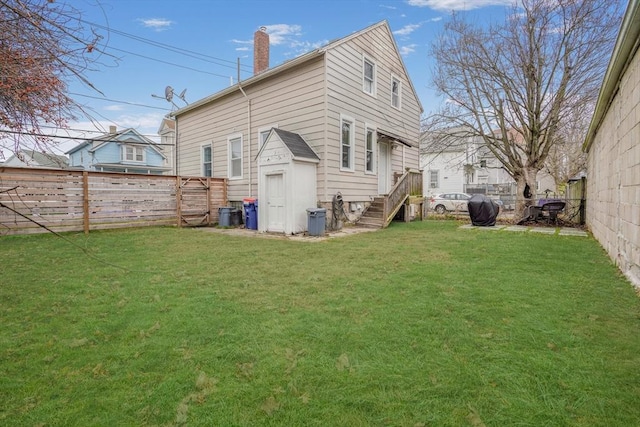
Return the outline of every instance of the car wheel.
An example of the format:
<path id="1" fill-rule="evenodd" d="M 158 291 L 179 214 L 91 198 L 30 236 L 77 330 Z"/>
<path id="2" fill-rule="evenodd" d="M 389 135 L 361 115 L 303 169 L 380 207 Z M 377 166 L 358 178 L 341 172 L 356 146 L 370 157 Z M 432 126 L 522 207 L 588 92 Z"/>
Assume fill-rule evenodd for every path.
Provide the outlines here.
<path id="1" fill-rule="evenodd" d="M 446 210 L 445 206 L 440 204 L 435 207 L 435 212 L 438 214 L 443 214 L 447 211 Z"/>

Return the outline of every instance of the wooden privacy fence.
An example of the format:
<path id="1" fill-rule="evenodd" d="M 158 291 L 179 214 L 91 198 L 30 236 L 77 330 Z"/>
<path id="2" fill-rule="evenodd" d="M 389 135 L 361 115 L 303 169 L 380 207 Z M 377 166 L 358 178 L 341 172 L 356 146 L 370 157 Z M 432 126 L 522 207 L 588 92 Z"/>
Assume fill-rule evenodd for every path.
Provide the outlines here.
<path id="1" fill-rule="evenodd" d="M 80 231 L 87 233 L 91 230 L 146 226 L 174 225 L 183 226 L 210 225 L 218 221 L 218 208 L 227 205 L 226 179 L 212 178 L 170 176 L 23 168 L 0 167 L 0 235 L 38 233 L 52 230 L 57 232 Z"/>

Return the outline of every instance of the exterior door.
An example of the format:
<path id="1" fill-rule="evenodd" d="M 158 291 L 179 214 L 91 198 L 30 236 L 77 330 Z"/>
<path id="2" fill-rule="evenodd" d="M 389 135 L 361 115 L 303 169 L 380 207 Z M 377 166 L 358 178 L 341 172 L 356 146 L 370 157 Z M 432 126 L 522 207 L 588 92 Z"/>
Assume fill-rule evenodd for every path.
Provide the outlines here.
<path id="1" fill-rule="evenodd" d="M 378 193 L 382 195 L 383 194 L 388 194 L 391 188 L 391 167 L 390 160 L 391 156 L 390 149 L 390 144 L 382 142 L 378 142 Z"/>
<path id="2" fill-rule="evenodd" d="M 266 176 L 267 215 L 267 231 L 278 232 L 284 232 L 285 220 L 285 202 L 284 179 L 284 173 L 279 173 L 277 174 L 271 174 Z"/>

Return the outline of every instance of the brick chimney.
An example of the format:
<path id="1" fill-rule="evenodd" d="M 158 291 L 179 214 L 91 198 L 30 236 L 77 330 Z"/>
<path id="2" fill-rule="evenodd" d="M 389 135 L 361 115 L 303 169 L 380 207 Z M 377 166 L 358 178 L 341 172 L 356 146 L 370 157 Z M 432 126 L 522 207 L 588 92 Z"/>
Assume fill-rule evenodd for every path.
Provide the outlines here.
<path id="1" fill-rule="evenodd" d="M 262 26 L 259 30 L 255 32 L 254 37 L 254 75 L 258 74 L 268 69 L 269 67 L 269 36 L 266 31 L 266 27 Z"/>
<path id="2" fill-rule="evenodd" d="M 112 134 L 116 134 L 117 132 L 117 127 L 113 125 L 110 125 L 109 128 L 109 133 Z"/>

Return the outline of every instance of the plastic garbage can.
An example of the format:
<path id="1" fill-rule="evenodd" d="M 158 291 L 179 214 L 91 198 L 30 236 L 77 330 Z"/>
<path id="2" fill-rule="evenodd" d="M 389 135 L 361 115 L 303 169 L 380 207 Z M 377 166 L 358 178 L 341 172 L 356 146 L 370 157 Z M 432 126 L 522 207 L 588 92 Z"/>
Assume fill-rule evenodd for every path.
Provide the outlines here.
<path id="1" fill-rule="evenodd" d="M 247 229 L 258 230 L 257 223 L 257 199 L 253 198 L 246 198 L 242 200 L 245 212 L 245 223 Z"/>
<path id="2" fill-rule="evenodd" d="M 325 232 L 326 216 L 326 209 L 322 208 L 307 208 L 308 220 L 308 234 L 311 236 L 323 236 Z"/>
<path id="3" fill-rule="evenodd" d="M 233 209 L 233 207 L 220 207 L 219 210 L 219 218 L 218 225 L 224 227 L 232 226 L 231 225 L 231 213 Z"/>
<path id="4" fill-rule="evenodd" d="M 231 212 L 230 221 L 232 226 L 237 226 L 241 225 L 242 221 L 242 210 L 238 209 L 233 209 Z"/>

